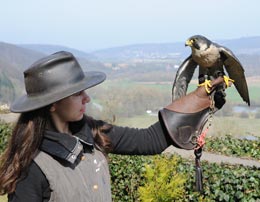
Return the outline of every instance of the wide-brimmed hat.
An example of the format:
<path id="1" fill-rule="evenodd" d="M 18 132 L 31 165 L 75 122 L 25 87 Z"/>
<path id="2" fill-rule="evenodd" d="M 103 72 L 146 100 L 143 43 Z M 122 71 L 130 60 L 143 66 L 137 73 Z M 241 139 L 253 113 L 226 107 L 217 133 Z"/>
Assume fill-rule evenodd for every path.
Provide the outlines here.
<path id="1" fill-rule="evenodd" d="M 25 84 L 26 94 L 20 97 L 13 102 L 10 108 L 11 112 L 25 112 L 41 108 L 69 96 L 73 94 L 94 86 L 104 81 L 107 76 L 102 72 L 92 71 L 84 72 L 75 57 L 70 52 L 61 51 L 48 56 L 41 59 L 32 64 L 28 69 L 24 71 L 24 80 Z"/>

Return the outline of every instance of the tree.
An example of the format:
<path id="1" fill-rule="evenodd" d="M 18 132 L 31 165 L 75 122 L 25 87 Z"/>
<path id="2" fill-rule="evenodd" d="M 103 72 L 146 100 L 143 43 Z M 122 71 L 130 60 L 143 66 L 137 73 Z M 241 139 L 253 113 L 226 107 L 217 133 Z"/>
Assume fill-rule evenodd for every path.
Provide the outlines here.
<path id="1" fill-rule="evenodd" d="M 4 103 L 9 104 L 14 100 L 15 96 L 15 89 L 13 84 L 9 78 L 8 78 L 4 72 L 0 72 L 0 103 Z"/>

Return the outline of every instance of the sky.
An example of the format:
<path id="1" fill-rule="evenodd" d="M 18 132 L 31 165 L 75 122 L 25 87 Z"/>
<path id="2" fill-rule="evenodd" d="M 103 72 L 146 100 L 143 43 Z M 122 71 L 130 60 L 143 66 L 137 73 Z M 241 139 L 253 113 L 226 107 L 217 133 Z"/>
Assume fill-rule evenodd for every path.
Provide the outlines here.
<path id="1" fill-rule="evenodd" d="M 254 36 L 260 36 L 260 0 L 36 0 L 7 0 L 0 0 L 1 5 L 0 10 L 0 41 L 15 44 L 43 44 L 60 45 L 85 51 L 87 52 L 100 49 L 136 44 L 151 43 L 163 43 L 184 42 L 189 37 L 196 34 L 204 35 L 210 39 L 214 40 L 229 39 Z"/>

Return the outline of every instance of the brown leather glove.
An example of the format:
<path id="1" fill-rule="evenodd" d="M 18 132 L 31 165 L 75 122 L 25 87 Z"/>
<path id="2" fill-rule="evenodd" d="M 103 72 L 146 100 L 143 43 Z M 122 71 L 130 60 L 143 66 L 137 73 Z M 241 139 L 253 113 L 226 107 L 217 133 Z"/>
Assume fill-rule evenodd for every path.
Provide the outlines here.
<path id="1" fill-rule="evenodd" d="M 224 85 L 223 77 L 219 77 L 211 82 L 210 94 L 206 93 L 205 87 L 199 87 L 194 91 L 184 96 L 179 99 L 174 101 L 169 105 L 159 111 L 159 119 L 163 127 L 165 127 L 175 146 L 188 150 L 193 149 L 197 146 L 197 139 L 201 132 L 204 126 L 207 121 L 210 114 L 217 110 L 214 106 L 214 95 L 215 91 L 218 86 Z M 222 107 L 225 102 L 220 106 Z"/>

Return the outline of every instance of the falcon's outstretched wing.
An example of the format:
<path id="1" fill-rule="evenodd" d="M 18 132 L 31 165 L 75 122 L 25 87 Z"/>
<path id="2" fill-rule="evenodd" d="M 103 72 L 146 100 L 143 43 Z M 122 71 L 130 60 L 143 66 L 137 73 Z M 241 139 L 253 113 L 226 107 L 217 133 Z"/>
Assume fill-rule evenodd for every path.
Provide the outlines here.
<path id="1" fill-rule="evenodd" d="M 234 80 L 235 81 L 234 84 L 238 92 L 244 101 L 250 106 L 249 92 L 244 72 L 244 70 L 241 64 L 234 54 L 233 55 L 232 51 L 225 47 L 221 46 L 219 46 L 220 53 L 226 70 L 230 78 Z"/>
<path id="2" fill-rule="evenodd" d="M 172 101 L 173 101 L 185 95 L 186 95 L 187 89 L 195 70 L 198 64 L 193 60 L 191 54 L 189 57 L 185 59 L 185 60 L 181 65 L 178 70 L 176 74 L 172 89 Z"/>

